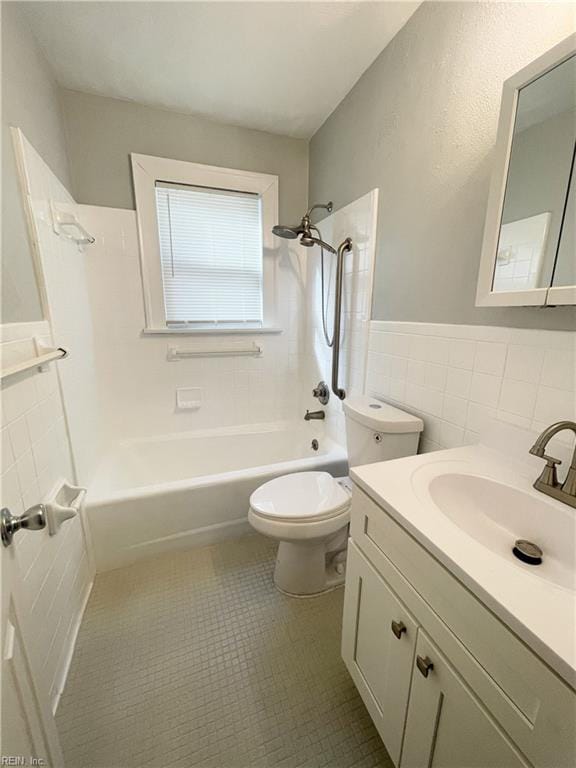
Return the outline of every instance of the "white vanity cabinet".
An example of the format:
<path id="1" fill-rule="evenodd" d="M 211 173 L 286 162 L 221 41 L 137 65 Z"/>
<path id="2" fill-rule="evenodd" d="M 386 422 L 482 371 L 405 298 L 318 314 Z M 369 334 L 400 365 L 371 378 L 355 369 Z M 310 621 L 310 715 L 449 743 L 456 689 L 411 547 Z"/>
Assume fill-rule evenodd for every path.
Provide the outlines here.
<path id="1" fill-rule="evenodd" d="M 342 656 L 390 755 L 397 768 L 573 768 L 576 764 L 576 693 L 546 665 L 383 509 L 358 487 L 354 488 L 343 622 Z"/>
<path id="2" fill-rule="evenodd" d="M 412 667 L 417 635 L 417 623 L 375 570 L 352 545 L 349 551 L 347 565 L 346 599 L 344 613 L 343 655 L 353 679 L 392 758 L 398 764 L 408 700 Z"/>
<path id="3" fill-rule="evenodd" d="M 400 768 L 524 768 L 530 765 L 518 752 L 499 727 L 477 700 L 473 692 L 462 680 L 455 669 L 420 628 L 416 650 L 416 662 L 412 680 Z M 428 664 L 432 665 L 426 675 L 417 667 L 418 661 L 426 671 Z"/>

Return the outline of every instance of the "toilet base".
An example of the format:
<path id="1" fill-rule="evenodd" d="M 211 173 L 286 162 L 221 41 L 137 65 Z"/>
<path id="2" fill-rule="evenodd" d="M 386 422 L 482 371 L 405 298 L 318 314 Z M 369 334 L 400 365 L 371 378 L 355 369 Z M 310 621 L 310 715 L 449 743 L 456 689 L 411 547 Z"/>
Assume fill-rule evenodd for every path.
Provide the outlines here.
<path id="1" fill-rule="evenodd" d="M 301 541 L 295 542 L 283 541 L 279 544 L 274 574 L 274 583 L 279 591 L 292 597 L 314 597 L 333 590 L 343 585 L 345 580 L 345 562 L 347 538 L 347 526 L 328 541 Z"/>

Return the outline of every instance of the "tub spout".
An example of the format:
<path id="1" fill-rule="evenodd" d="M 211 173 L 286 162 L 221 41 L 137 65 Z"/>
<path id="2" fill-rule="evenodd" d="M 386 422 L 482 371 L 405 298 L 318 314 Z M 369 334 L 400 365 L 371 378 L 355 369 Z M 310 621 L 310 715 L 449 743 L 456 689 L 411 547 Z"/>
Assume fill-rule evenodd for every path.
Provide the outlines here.
<path id="1" fill-rule="evenodd" d="M 311 411 L 307 410 L 304 418 L 306 421 L 315 420 L 321 420 L 325 419 L 325 410 Z"/>

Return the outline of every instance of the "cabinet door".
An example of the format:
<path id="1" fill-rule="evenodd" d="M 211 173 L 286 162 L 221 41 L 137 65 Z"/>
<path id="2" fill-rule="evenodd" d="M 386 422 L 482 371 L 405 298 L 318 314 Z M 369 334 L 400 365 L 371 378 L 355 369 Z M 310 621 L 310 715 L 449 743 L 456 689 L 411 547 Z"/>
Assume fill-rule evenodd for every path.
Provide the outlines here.
<path id="1" fill-rule="evenodd" d="M 424 632 L 419 628 L 401 762 L 401 768 L 518 768 L 530 765 L 514 746 Z"/>
<path id="2" fill-rule="evenodd" d="M 394 763 L 398 764 L 405 720 L 417 631 L 417 625 L 406 609 L 380 576 L 351 541 L 348 551 L 343 627 L 343 640 L 342 653 L 344 660 L 380 735 Z"/>

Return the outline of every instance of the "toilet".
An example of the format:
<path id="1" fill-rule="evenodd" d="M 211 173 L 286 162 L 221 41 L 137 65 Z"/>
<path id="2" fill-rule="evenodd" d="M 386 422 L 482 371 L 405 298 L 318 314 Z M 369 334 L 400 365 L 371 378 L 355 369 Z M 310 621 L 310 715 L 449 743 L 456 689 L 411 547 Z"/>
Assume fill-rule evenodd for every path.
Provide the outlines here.
<path id="1" fill-rule="evenodd" d="M 279 542 L 274 577 L 275 586 L 283 593 L 300 597 L 317 595 L 335 588 L 344 582 L 346 551 L 351 502 L 351 481 L 347 478 L 334 478 L 328 472 L 306 471 L 282 476 L 266 482 L 255 491 L 250 498 L 249 521 L 255 530 Z M 358 397 L 343 401 L 345 417 L 349 463 L 351 467 L 408 456 L 416 453 L 420 434 L 423 428 L 422 420 L 395 407 L 368 397 Z"/>

